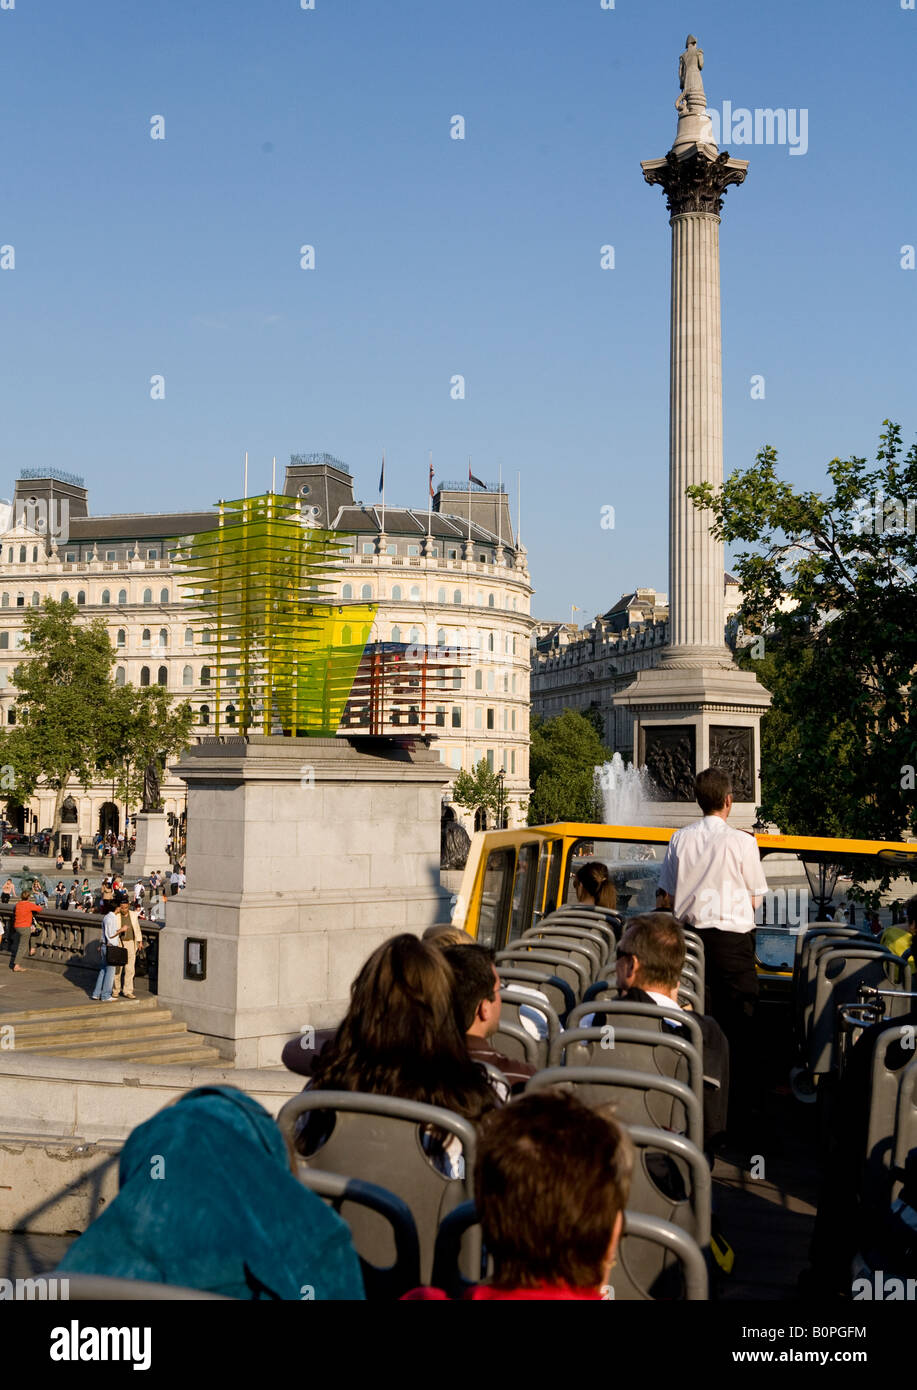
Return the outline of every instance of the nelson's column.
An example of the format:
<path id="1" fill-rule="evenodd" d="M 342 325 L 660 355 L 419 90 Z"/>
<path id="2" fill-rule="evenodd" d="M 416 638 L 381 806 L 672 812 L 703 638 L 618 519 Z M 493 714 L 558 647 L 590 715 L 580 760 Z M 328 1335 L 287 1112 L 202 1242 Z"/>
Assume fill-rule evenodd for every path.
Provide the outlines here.
<path id="1" fill-rule="evenodd" d="M 719 152 L 714 140 L 701 73 L 704 55 L 690 35 L 679 65 L 678 125 L 675 142 L 666 157 L 642 162 L 646 182 L 660 185 L 666 196 L 672 230 L 671 295 L 669 495 L 669 641 L 656 668 L 644 670 L 616 700 L 634 713 L 634 763 L 648 768 L 662 794 L 653 818 L 660 824 L 679 826 L 698 816 L 692 784 L 697 771 L 714 764 L 732 772 L 735 802 L 732 824 L 750 827 L 760 798 L 760 718 L 771 698 L 752 673 L 738 669 L 725 642 L 723 545 L 711 535 L 709 514 L 696 510 L 684 493 L 688 485 L 708 481 L 718 490 L 723 483 L 722 360 L 719 255 L 720 215 L 726 188 L 744 182 L 748 163 Z"/>

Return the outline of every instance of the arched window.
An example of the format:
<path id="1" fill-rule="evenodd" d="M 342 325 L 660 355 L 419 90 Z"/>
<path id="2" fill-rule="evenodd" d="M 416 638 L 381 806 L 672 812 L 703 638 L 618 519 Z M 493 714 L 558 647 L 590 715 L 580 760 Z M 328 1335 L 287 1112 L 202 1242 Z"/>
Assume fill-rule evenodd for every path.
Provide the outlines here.
<path id="1" fill-rule="evenodd" d="M 453 603 L 458 605 L 462 603 L 462 595 L 460 589 L 455 589 L 453 593 Z"/>
<path id="2" fill-rule="evenodd" d="M 193 686 L 193 670 L 190 665 L 186 665 L 183 667 L 182 682 L 183 687 L 189 687 Z"/>
<path id="3" fill-rule="evenodd" d="M 437 597 L 437 602 L 441 604 L 445 604 L 446 600 L 446 591 L 444 587 L 439 587 Z"/>
<path id="4" fill-rule="evenodd" d="M 169 601 L 169 592 L 168 588 L 162 588 L 160 594 L 160 604 L 167 604 Z"/>
<path id="5" fill-rule="evenodd" d="M 24 607 L 25 603 L 25 596 L 23 592 L 17 592 L 16 607 Z"/>
<path id="6" fill-rule="evenodd" d="M 236 707 L 231 703 L 226 706 L 225 715 L 226 723 L 231 726 L 235 725 L 236 719 Z"/>
<path id="7" fill-rule="evenodd" d="M 492 653 L 495 649 L 494 634 L 490 632 L 488 639 L 488 650 Z"/>
<path id="8" fill-rule="evenodd" d="M 419 601 L 421 597 L 420 587 L 416 585 L 412 585 L 410 591 L 410 598 L 415 601 Z"/>
<path id="9" fill-rule="evenodd" d="M 61 603 L 66 603 L 70 601 L 69 591 L 64 590 L 61 595 Z"/>
<path id="10" fill-rule="evenodd" d="M 150 684 L 150 668 L 146 666 L 142 666 L 140 674 L 140 683 L 141 687 L 148 687 Z"/>
<path id="11" fill-rule="evenodd" d="M 205 704 L 200 707 L 200 724 L 204 726 L 209 725 L 210 719 L 210 710 L 208 705 Z"/>
<path id="12" fill-rule="evenodd" d="M 161 686 L 167 686 L 168 682 L 168 668 L 164 665 L 159 667 L 158 672 L 157 683 Z"/>
<path id="13" fill-rule="evenodd" d="M 399 626 L 395 626 L 392 628 L 391 641 L 398 644 L 401 640 L 401 631 Z"/>
<path id="14" fill-rule="evenodd" d="M 104 589 L 101 594 L 100 601 L 102 605 L 110 605 L 110 592 L 108 589 Z"/>
<path id="15" fill-rule="evenodd" d="M 391 594 L 392 601 L 400 601 L 402 598 L 402 589 L 400 585 L 394 585 Z"/>
<path id="16" fill-rule="evenodd" d="M 31 606 L 35 607 L 39 607 L 41 602 L 40 595 L 37 591 L 33 591 L 31 599 Z"/>
<path id="17" fill-rule="evenodd" d="M 16 714 L 14 705 L 10 705 L 7 714 L 7 721 L 8 725 L 16 725 Z"/>
<path id="18" fill-rule="evenodd" d="M 122 606 L 127 604 L 127 589 L 120 589 L 118 595 L 118 604 Z"/>
<path id="19" fill-rule="evenodd" d="M 352 630 L 349 625 L 345 625 L 342 630 L 341 641 L 342 639 L 342 645 L 347 646 L 351 644 L 352 640 Z"/>
<path id="20" fill-rule="evenodd" d="M 353 589 L 351 584 L 348 583 L 343 586 L 342 597 L 345 600 L 351 600 L 353 596 Z"/>
<path id="21" fill-rule="evenodd" d="M 168 630 L 165 628 L 161 628 L 159 632 L 159 644 L 162 649 L 168 647 Z"/>
<path id="22" fill-rule="evenodd" d="M 20 546 L 19 553 L 19 560 L 22 564 L 26 561 L 26 546 Z"/>
<path id="23" fill-rule="evenodd" d="M 148 649 L 151 645 L 151 629 L 142 629 L 141 646 Z"/>
<path id="24" fill-rule="evenodd" d="M 194 636 L 193 629 L 186 627 L 184 635 L 184 644 L 186 647 L 194 645 Z"/>
<path id="25" fill-rule="evenodd" d="M 447 645 L 447 638 L 446 629 L 440 628 L 437 633 L 437 646 L 443 647 Z"/>
<path id="26" fill-rule="evenodd" d="M 118 629 L 116 637 L 116 646 L 123 649 L 126 645 L 126 633 L 124 629 Z"/>
<path id="27" fill-rule="evenodd" d="M 9 592 L 4 592 L 0 601 L 0 606 L 5 608 L 9 607 Z"/>
<path id="28" fill-rule="evenodd" d="M 209 666 L 203 666 L 201 669 L 201 675 L 200 682 L 201 686 L 209 686 L 210 683 L 211 671 Z"/>
<path id="29" fill-rule="evenodd" d="M 362 585 L 361 594 L 361 598 L 365 600 L 372 598 L 372 586 L 368 584 Z"/>
<path id="30" fill-rule="evenodd" d="M 77 601 L 76 599 L 78 605 L 85 605 L 86 601 L 86 595 L 85 591 L 81 590 L 77 592 Z"/>
<path id="31" fill-rule="evenodd" d="M 33 545 L 32 556 L 32 560 L 35 564 L 38 560 L 38 547 Z"/>
<path id="32" fill-rule="evenodd" d="M 495 597 L 493 593 L 488 594 L 488 606 L 492 608 L 495 607 Z"/>
<path id="33" fill-rule="evenodd" d="M 420 630 L 417 626 L 413 626 L 410 630 L 409 640 L 411 644 L 418 644 L 421 640 Z"/>
<path id="34" fill-rule="evenodd" d="M 148 588 L 143 591 L 143 604 L 152 604 L 152 590 Z"/>
<path id="35" fill-rule="evenodd" d="M 209 630 L 204 630 L 201 635 L 201 643 L 205 645 L 211 644 L 212 640 L 212 632 Z"/>
<path id="36" fill-rule="evenodd" d="M 126 677 L 125 667 L 121 666 L 116 667 L 115 680 L 115 684 L 122 687 L 125 683 Z"/>
<path id="37" fill-rule="evenodd" d="M 483 690 L 483 673 L 479 670 L 475 670 L 475 690 Z"/>

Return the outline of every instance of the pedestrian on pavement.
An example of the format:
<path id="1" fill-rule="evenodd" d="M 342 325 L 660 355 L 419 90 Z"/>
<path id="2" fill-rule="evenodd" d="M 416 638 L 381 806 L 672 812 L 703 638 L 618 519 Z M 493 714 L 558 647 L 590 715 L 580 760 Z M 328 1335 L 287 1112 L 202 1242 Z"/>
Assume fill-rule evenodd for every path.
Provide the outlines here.
<path id="1" fill-rule="evenodd" d="M 101 949 L 102 965 L 99 971 L 92 995 L 92 1000 L 96 1002 L 111 1002 L 116 966 L 108 963 L 108 954 L 110 946 L 119 944 L 122 933 L 127 929 L 121 925 L 120 916 L 113 910 L 109 909 L 103 919 L 101 937 Z"/>
<path id="2" fill-rule="evenodd" d="M 16 972 L 22 972 L 24 968 L 17 963 L 23 947 L 33 929 L 33 918 L 35 914 L 41 911 L 41 907 L 32 901 L 30 890 L 24 888 L 20 894 L 20 898 L 15 907 L 13 917 L 13 929 L 11 969 Z"/>
<path id="3" fill-rule="evenodd" d="M 63 869 L 64 861 L 63 854 L 59 852 L 56 858 L 56 869 L 59 873 Z"/>
<path id="4" fill-rule="evenodd" d="M 80 867 L 80 860 L 77 855 L 72 862 L 72 870 L 74 875 L 78 875 Z"/>
<path id="5" fill-rule="evenodd" d="M 127 950 L 128 960 L 122 967 L 115 966 L 112 997 L 116 999 L 120 997 L 131 1000 L 135 999 L 134 988 L 134 980 L 136 953 L 142 944 L 142 934 L 137 912 L 132 910 L 126 899 L 122 899 L 116 909 L 123 932 L 119 943 Z"/>
<path id="6" fill-rule="evenodd" d="M 170 885 L 172 897 L 179 893 L 179 874 L 177 866 L 174 866 L 170 878 Z"/>
<path id="7" fill-rule="evenodd" d="M 0 903 L 8 903 L 15 891 L 13 880 L 9 876 L 0 889 Z"/>

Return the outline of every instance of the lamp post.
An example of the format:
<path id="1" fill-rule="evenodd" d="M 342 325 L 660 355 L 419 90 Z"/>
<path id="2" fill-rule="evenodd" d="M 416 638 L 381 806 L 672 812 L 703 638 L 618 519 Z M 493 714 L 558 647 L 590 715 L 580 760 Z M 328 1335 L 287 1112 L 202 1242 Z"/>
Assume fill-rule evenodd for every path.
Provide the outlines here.
<path id="1" fill-rule="evenodd" d="M 504 785 L 505 773 L 502 768 L 497 774 L 498 788 L 498 829 L 504 829 Z"/>

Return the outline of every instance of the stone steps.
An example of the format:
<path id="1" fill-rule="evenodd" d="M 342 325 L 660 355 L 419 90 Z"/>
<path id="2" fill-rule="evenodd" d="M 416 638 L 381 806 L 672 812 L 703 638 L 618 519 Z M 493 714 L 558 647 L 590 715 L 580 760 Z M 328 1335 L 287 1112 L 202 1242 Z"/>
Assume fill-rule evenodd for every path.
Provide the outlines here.
<path id="1" fill-rule="evenodd" d="M 12 1024 L 15 1048 L 19 1051 L 69 1058 L 98 1058 L 146 1063 L 153 1065 L 179 1063 L 201 1065 L 231 1065 L 221 1059 L 217 1050 L 189 1031 L 185 1023 L 174 1019 L 170 1011 L 159 1006 L 155 998 L 147 996 L 131 1001 L 87 1002 L 77 1005 L 26 1010 L 1 1016 L 4 1026 Z"/>

